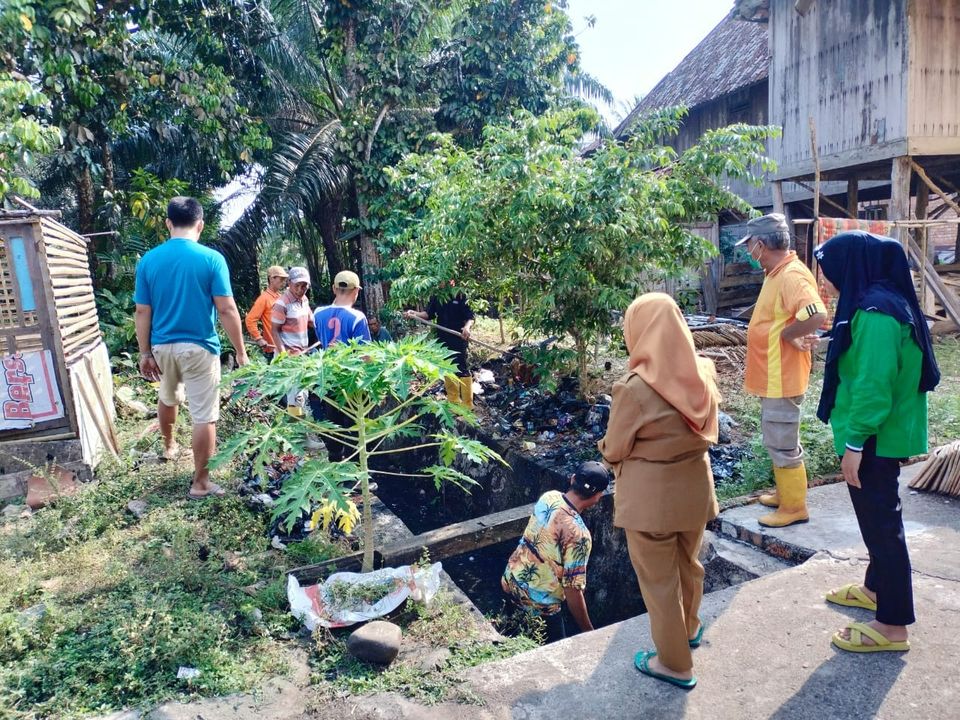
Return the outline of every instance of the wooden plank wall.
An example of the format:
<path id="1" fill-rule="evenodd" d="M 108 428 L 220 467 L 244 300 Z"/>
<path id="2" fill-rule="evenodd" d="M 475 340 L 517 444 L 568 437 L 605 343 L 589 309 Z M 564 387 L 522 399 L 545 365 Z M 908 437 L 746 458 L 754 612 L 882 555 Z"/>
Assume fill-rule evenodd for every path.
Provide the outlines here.
<path id="1" fill-rule="evenodd" d="M 56 221 L 46 217 L 41 219 L 43 238 L 43 257 L 49 279 L 49 293 L 52 299 L 62 350 L 62 359 L 68 376 L 73 413 L 76 420 L 75 430 L 81 439 L 84 461 L 94 468 L 104 452 L 118 453 L 119 449 L 114 423 L 115 417 L 112 382 L 108 352 L 102 340 L 87 252 L 87 240 Z"/>
<path id="2" fill-rule="evenodd" d="M 64 359 L 68 366 L 76 361 L 84 351 L 94 347 L 101 339 L 101 335 L 87 253 L 87 241 L 63 225 L 49 218 L 42 218 L 43 252 L 60 332 Z"/>
<path id="3" fill-rule="evenodd" d="M 83 459 L 90 467 L 95 467 L 106 453 L 116 454 L 120 450 L 115 428 L 116 413 L 113 398 L 112 377 L 108 352 L 104 342 L 98 342 L 93 349 L 85 352 L 81 358 L 69 366 L 70 379 L 74 394 L 73 400 L 78 420 Z"/>
<path id="4" fill-rule="evenodd" d="M 681 153 L 696 144 L 706 131 L 742 122 L 757 125 L 766 125 L 768 116 L 768 86 L 765 80 L 691 109 L 677 137 L 668 143 Z M 766 181 L 759 187 L 740 180 L 733 180 L 728 183 L 729 189 L 754 207 L 768 206 L 772 203 L 769 186 Z M 757 167 L 756 174 L 766 177 Z"/>
<path id="5" fill-rule="evenodd" d="M 911 154 L 948 154 L 960 151 L 960 0 L 913 0 L 910 4 L 909 33 L 909 63 L 907 115 L 908 133 L 911 139 Z"/>
<path id="6" fill-rule="evenodd" d="M 804 16 L 795 11 L 795 0 L 771 0 L 770 34 L 771 62 L 769 105 L 770 124 L 783 126 L 782 139 L 771 141 L 771 152 L 779 166 L 778 177 L 792 177 L 813 171 L 808 117 L 815 118 L 819 159 L 824 170 L 905 154 L 907 130 L 907 87 L 908 43 L 907 0 L 848 0 L 815 3 Z"/>

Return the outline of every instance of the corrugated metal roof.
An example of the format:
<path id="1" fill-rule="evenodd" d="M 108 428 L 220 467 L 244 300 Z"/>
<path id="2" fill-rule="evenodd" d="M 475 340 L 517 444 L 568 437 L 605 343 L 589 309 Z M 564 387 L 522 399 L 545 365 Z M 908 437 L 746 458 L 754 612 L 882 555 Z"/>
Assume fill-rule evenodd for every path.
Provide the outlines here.
<path id="1" fill-rule="evenodd" d="M 669 106 L 682 105 L 692 108 L 741 88 L 752 85 L 767 78 L 769 67 L 767 33 L 767 23 L 753 22 L 728 17 L 722 21 L 666 76 L 647 94 L 614 132 L 616 136 L 631 124 L 638 114 Z"/>

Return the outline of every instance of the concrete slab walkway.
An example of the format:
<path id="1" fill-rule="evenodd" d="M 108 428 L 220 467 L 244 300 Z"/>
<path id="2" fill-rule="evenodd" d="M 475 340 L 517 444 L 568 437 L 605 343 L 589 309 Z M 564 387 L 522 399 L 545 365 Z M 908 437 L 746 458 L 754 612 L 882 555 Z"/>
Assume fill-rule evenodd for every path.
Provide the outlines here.
<path id="1" fill-rule="evenodd" d="M 345 709 L 351 718 L 473 718 L 493 720 L 660 718 L 775 718 L 779 720 L 877 718 L 910 720 L 960 718 L 960 684 L 956 680 L 960 619 L 960 502 L 933 495 L 912 494 L 903 483 L 902 495 L 912 557 L 918 622 L 911 630 L 911 652 L 853 655 L 832 648 L 830 635 L 851 620 L 870 620 L 870 612 L 833 606 L 822 600 L 827 589 L 863 578 L 865 554 L 843 483 L 810 490 L 811 523 L 775 531 L 760 530 L 755 518 L 766 510 L 752 505 L 729 511 L 722 517 L 731 534 L 757 533 L 761 544 L 777 542 L 815 554 L 807 563 L 705 596 L 702 615 L 707 624 L 704 645 L 694 654 L 698 687 L 689 693 L 640 675 L 631 664 L 637 649 L 652 649 L 647 618 L 642 616 L 468 672 L 464 681 L 483 706 L 444 705 L 426 708 L 391 694 L 347 700 L 348 706 L 317 708 L 311 718 L 341 717 Z"/>

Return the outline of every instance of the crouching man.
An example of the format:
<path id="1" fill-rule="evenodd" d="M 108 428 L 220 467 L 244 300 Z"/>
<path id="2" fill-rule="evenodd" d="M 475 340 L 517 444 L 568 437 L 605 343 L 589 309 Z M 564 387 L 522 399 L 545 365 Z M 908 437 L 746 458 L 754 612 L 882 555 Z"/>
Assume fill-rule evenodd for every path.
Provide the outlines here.
<path id="1" fill-rule="evenodd" d="M 599 502 L 611 479 L 609 469 L 597 462 L 583 462 L 570 477 L 570 485 L 566 492 L 549 491 L 539 498 L 518 546 L 509 559 L 501 581 L 503 589 L 513 600 L 545 621 L 548 640 L 552 642 L 568 636 L 563 603 L 581 632 L 593 630 L 584 596 L 587 565 L 592 545 L 591 534 L 582 520 L 581 513 Z"/>

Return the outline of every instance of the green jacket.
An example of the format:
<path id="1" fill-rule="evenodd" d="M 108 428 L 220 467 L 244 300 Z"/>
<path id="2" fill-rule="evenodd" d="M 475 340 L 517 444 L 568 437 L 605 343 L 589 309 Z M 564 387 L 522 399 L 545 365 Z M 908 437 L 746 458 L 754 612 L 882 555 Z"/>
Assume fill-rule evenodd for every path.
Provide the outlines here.
<path id="1" fill-rule="evenodd" d="M 851 321 L 851 346 L 840 356 L 838 369 L 840 380 L 835 403 L 830 418 L 837 453 L 842 455 L 846 448 L 860 449 L 871 435 L 877 435 L 877 456 L 892 458 L 903 458 L 927 452 L 927 394 L 918 390 L 922 363 L 922 352 L 912 337 L 910 327 L 883 313 L 858 310 Z"/>

